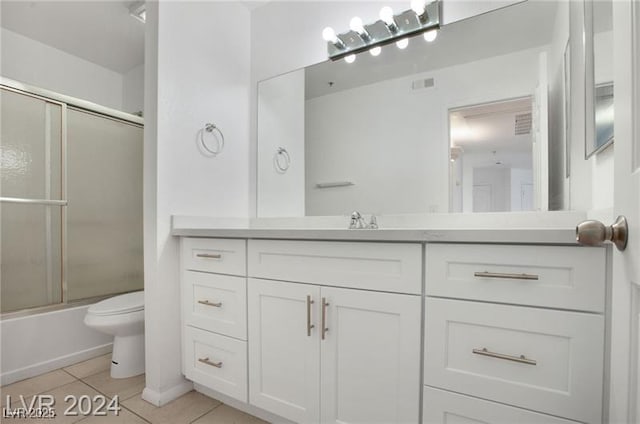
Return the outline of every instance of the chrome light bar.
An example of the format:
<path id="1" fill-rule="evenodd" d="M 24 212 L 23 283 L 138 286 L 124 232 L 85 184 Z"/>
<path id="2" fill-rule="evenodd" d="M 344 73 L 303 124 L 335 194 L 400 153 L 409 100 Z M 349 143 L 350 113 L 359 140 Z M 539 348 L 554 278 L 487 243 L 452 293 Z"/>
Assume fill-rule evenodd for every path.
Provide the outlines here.
<path id="1" fill-rule="evenodd" d="M 327 42 L 328 57 L 335 61 L 339 59 L 407 38 L 413 37 L 432 30 L 440 29 L 440 1 L 435 1 L 425 5 L 422 13 L 412 8 L 394 16 L 389 7 L 385 7 L 381 12 L 381 19 L 371 24 L 365 25 L 358 25 L 363 28 L 359 31 L 353 29 L 354 25 L 350 31 L 335 35 L 330 28 L 326 28 L 323 36 Z"/>

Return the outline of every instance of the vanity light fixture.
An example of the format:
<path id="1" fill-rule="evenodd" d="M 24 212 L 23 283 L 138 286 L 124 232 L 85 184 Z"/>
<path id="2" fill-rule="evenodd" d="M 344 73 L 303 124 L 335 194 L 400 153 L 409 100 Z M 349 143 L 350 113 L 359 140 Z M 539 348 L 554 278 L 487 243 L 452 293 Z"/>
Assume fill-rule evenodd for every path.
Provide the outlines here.
<path id="1" fill-rule="evenodd" d="M 411 9 L 420 17 L 424 15 L 426 10 L 426 1 L 424 0 L 412 0 L 411 3 Z"/>
<path id="2" fill-rule="evenodd" d="M 146 21 L 146 6 L 144 1 L 133 2 L 129 7 L 129 11 L 131 16 L 143 23 L 147 22 Z"/>
<path id="3" fill-rule="evenodd" d="M 325 27 L 322 33 L 323 39 L 329 43 L 333 44 L 336 48 L 341 49 L 345 48 L 344 44 L 340 38 L 338 38 L 333 28 L 329 27 Z"/>
<path id="4" fill-rule="evenodd" d="M 423 35 L 424 39 L 428 42 L 433 42 L 437 37 L 438 31 L 434 29 L 435 30 L 430 30 L 424 33 Z"/>
<path id="5" fill-rule="evenodd" d="M 379 15 L 380 18 L 385 24 L 392 33 L 396 32 L 398 28 L 394 19 L 393 9 L 389 6 L 385 6 L 380 10 Z"/>
<path id="6" fill-rule="evenodd" d="M 368 40 L 370 37 L 363 24 L 362 19 L 356 16 L 351 19 L 350 24 L 350 29 L 355 32 L 364 40 Z"/>
<path id="7" fill-rule="evenodd" d="M 403 38 L 396 42 L 396 46 L 400 49 L 404 49 L 408 46 L 409 42 L 409 39 L 407 38 Z"/>
<path id="8" fill-rule="evenodd" d="M 365 26 L 359 17 L 352 18 L 349 26 L 351 30 L 337 35 L 331 27 L 324 28 L 323 37 L 327 44 L 329 58 L 335 61 L 344 58 L 349 64 L 355 60 L 355 54 L 368 51 L 375 56 L 380 55 L 380 48 L 384 45 L 395 43 L 401 50 L 408 46 L 409 38 L 422 34 L 428 42 L 435 40 L 440 24 L 440 4 L 439 0 L 428 2 L 428 0 L 412 0 L 410 9 L 395 15 L 393 9 L 388 6 L 383 7 L 378 15 L 381 19 Z"/>

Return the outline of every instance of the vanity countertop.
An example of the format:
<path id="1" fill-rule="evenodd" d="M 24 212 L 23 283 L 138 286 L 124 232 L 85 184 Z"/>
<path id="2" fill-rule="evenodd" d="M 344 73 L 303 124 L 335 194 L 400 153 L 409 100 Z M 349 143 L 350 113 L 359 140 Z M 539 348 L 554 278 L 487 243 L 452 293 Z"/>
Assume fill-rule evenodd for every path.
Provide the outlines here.
<path id="1" fill-rule="evenodd" d="M 265 239 L 369 241 L 414 242 L 522 243 L 527 244 L 575 244 L 575 225 L 586 218 L 584 214 L 573 212 L 554 212 L 552 213 L 540 213 L 464 215 L 441 214 L 426 216 L 378 217 L 379 230 L 346 229 L 347 217 L 266 218 L 251 219 L 198 217 L 192 216 L 172 216 L 172 236 Z"/>

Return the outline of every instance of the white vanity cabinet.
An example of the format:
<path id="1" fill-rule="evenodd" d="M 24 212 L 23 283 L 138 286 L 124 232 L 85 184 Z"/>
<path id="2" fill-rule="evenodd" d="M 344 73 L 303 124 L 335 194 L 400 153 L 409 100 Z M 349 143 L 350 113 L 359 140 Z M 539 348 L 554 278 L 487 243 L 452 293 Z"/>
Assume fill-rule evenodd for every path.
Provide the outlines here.
<path id="1" fill-rule="evenodd" d="M 248 286 L 249 370 L 249 403 L 297 422 L 350 423 L 376 422 L 395 423 L 415 422 L 419 421 L 421 302 L 420 296 L 348 288 L 344 287 L 366 287 L 366 274 L 372 274 L 372 286 L 407 290 L 412 287 L 420 287 L 420 261 L 415 262 L 415 269 L 397 265 L 409 263 L 421 255 L 421 246 L 417 244 L 349 243 L 348 252 L 340 242 L 290 242 L 249 240 L 249 276 Z M 264 263 L 281 263 L 288 260 L 293 255 L 297 265 L 289 275 L 286 267 L 266 267 Z M 281 281 L 270 281 L 262 278 L 273 277 L 276 271 Z M 319 284 L 325 277 L 328 284 L 344 286 L 331 287 Z M 302 279 L 313 283 L 286 282 Z M 389 280 L 385 282 L 384 275 L 390 275 Z"/>
<path id="2" fill-rule="evenodd" d="M 567 246 L 484 245 L 478 244 L 428 244 L 426 250 L 426 269 L 424 395 L 423 423 L 443 423 L 456 416 L 463 416 L 471 422 L 494 423 L 511 422 L 562 422 L 548 415 L 586 423 L 602 423 L 605 332 L 604 307 L 605 303 L 606 249 Z M 511 407 L 493 405 L 494 401 Z M 469 399 L 459 394 L 474 396 Z"/>
<path id="3" fill-rule="evenodd" d="M 247 402 L 246 279 L 246 241 L 233 239 L 215 239 L 181 238 L 181 286 L 183 357 L 183 373 L 190 380 L 243 402 Z"/>
<path id="4" fill-rule="evenodd" d="M 477 243 L 351 241 L 181 237 L 181 279 L 184 376 L 203 387 L 242 402 L 234 406 L 300 423 L 479 423 L 488 424 L 531 423 L 542 424 L 601 423 L 607 400 L 605 372 L 607 249 L 564 245 Z"/>

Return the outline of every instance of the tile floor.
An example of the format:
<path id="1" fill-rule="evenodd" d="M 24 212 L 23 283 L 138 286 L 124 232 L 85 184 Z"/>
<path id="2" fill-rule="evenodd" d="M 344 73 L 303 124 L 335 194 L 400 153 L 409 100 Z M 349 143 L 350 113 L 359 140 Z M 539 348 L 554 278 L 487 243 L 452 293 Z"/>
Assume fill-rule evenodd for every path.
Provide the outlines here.
<path id="1" fill-rule="evenodd" d="M 144 375 L 123 379 L 112 379 L 109 372 L 111 355 L 107 354 L 80 363 L 8 385 L 1 388 L 2 407 L 5 407 L 7 396 L 11 396 L 14 409 L 21 394 L 27 401 L 37 394 L 46 394 L 54 396 L 57 416 L 53 419 L 37 419 L 5 418 L 0 414 L 1 423 L 67 423 L 98 424 L 102 423 L 125 424 L 142 424 L 146 423 L 159 424 L 261 424 L 265 422 L 197 392 L 192 391 L 161 407 L 156 407 L 141 399 L 141 393 L 145 384 Z M 103 395 L 110 399 L 118 394 L 121 409 L 117 417 L 111 411 L 108 416 L 65 416 L 61 413 L 69 405 L 62 401 L 66 395 L 89 396 Z"/>

